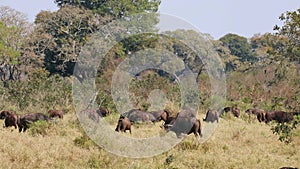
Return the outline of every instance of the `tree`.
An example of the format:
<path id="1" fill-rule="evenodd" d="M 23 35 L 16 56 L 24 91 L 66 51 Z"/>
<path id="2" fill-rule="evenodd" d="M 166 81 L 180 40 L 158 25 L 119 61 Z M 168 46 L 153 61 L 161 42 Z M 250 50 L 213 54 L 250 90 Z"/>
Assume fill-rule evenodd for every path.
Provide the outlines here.
<path id="1" fill-rule="evenodd" d="M 279 51 L 283 50 L 285 45 L 288 39 L 282 36 L 277 36 L 270 33 L 266 33 L 262 35 L 261 34 L 257 34 L 252 37 L 251 37 L 250 41 L 251 47 L 255 52 L 257 56 L 256 56 L 259 60 L 265 62 L 267 65 L 271 60 L 275 60 L 279 59 L 275 56 L 277 56 Z"/>
<path id="2" fill-rule="evenodd" d="M 280 53 L 279 54 L 285 57 L 290 59 L 292 61 L 296 61 L 300 64 L 300 8 L 299 8 L 295 11 L 289 11 L 285 13 L 282 13 L 280 17 L 279 18 L 282 22 L 283 20 L 284 25 L 280 27 L 277 24 L 274 28 L 275 32 L 277 30 L 276 35 L 280 37 L 287 38 L 287 42 L 284 46 L 284 48 L 279 48 L 276 50 Z"/>
<path id="3" fill-rule="evenodd" d="M 34 47 L 33 51 L 39 56 L 44 56 L 44 64 L 48 71 L 52 74 L 58 73 L 64 76 L 68 76 L 73 74 L 73 68 L 77 60 L 81 48 L 89 39 L 91 34 L 97 30 L 101 26 L 105 24 L 109 19 L 108 17 L 101 17 L 97 15 L 93 15 L 92 11 L 83 9 L 78 7 L 64 5 L 57 12 L 53 12 L 43 11 L 38 14 L 35 21 L 36 26 L 35 29 L 35 37 L 37 37 L 30 42 Z"/>
<path id="4" fill-rule="evenodd" d="M 252 62 L 256 60 L 256 59 L 251 51 L 251 47 L 249 43 L 248 42 L 247 38 L 234 34 L 229 33 L 229 34 L 226 35 L 220 38 L 219 40 L 223 42 L 223 46 L 230 48 L 231 54 L 236 56 L 242 61 L 248 61 Z"/>
<path id="5" fill-rule="evenodd" d="M 64 76 L 69 76 L 73 74 L 73 69 L 78 60 L 77 59 L 83 45 L 90 40 L 92 34 L 100 30 L 105 25 L 111 22 L 118 17 L 114 11 L 122 8 L 124 15 L 131 15 L 139 12 L 152 11 L 156 11 L 159 3 L 155 1 L 139 1 L 133 2 L 128 0 L 116 1 L 100 1 L 96 0 L 90 1 L 62 1 L 55 1 L 60 8 L 57 12 L 50 12 L 44 11 L 37 15 L 35 22 L 37 26 L 36 30 L 37 30 L 36 34 L 44 35 L 44 39 L 38 39 L 33 44 L 39 45 L 33 50 L 41 52 L 36 55 L 44 56 L 45 67 L 52 73 L 50 74 L 58 73 Z M 137 44 L 142 45 L 148 42 L 143 39 L 136 36 L 125 42 L 122 48 L 114 48 L 118 49 L 116 55 L 120 54 L 124 54 L 127 52 L 138 48 Z M 154 28 L 154 26 L 158 21 L 157 19 L 142 20 L 148 28 Z M 111 13 L 106 13 L 109 8 Z M 156 18 L 156 14 L 152 16 Z M 127 25 L 120 25 L 125 27 Z"/>
<path id="6" fill-rule="evenodd" d="M 158 7 L 160 3 L 160 0 L 87 0 L 83 1 L 75 0 L 77 1 L 71 0 L 55 0 L 55 4 L 56 2 L 59 7 L 61 7 L 65 5 L 70 5 L 78 7 L 83 7 L 90 10 L 94 11 L 96 13 L 103 15 L 110 15 L 114 17 L 120 17 L 127 16 L 134 13 L 139 13 L 147 11 L 148 12 L 156 12 L 158 11 Z"/>
<path id="7" fill-rule="evenodd" d="M 20 69 L 21 65 L 22 57 L 22 50 L 25 40 L 25 38 L 29 33 L 31 29 L 31 25 L 27 21 L 27 19 L 25 15 L 15 10 L 8 7 L 0 7 L 0 75 L 1 81 L 16 80 L 20 79 L 21 75 Z"/>
<path id="8" fill-rule="evenodd" d="M 225 64 L 225 71 L 228 72 L 232 71 L 237 70 L 240 64 L 239 58 L 236 56 L 231 54 L 231 52 L 228 47 L 223 46 L 223 43 L 219 40 L 212 40 L 213 45 L 216 51 Z"/>

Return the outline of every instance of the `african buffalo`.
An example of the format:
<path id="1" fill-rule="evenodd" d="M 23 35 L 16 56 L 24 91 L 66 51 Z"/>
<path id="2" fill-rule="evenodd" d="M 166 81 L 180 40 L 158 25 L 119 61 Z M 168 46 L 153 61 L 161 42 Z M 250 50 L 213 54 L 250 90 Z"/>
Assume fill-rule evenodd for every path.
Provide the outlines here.
<path id="1" fill-rule="evenodd" d="M 171 130 L 170 129 L 173 125 L 175 123 L 176 117 L 173 117 L 171 116 L 167 118 L 163 124 L 164 129 L 167 131 Z"/>
<path id="2" fill-rule="evenodd" d="M 21 115 L 18 121 L 18 124 L 19 132 L 22 132 L 22 129 L 24 133 L 29 127 L 30 125 L 31 124 L 37 121 L 42 120 L 47 120 L 45 121 L 49 120 L 49 117 L 46 115 L 42 113 L 27 113 L 29 114 L 25 114 Z"/>
<path id="3" fill-rule="evenodd" d="M 216 121 L 219 122 L 219 114 L 217 110 L 208 110 L 206 114 L 206 116 L 203 120 L 207 122 L 212 122 Z"/>
<path id="4" fill-rule="evenodd" d="M 192 133 L 197 137 L 198 133 L 201 138 L 202 136 L 201 128 L 201 124 L 200 120 L 196 119 L 194 111 L 191 109 L 184 109 L 175 116 L 177 117 L 170 117 L 165 121 L 164 125 L 163 125 L 166 131 L 170 131 L 170 130 L 176 133 L 177 137 L 180 137 L 181 134 L 188 134 L 188 135 Z"/>
<path id="5" fill-rule="evenodd" d="M 225 107 L 223 110 L 223 112 L 228 113 L 230 110 L 231 112 L 235 117 L 239 117 L 240 115 L 240 109 L 236 106 L 232 106 L 234 107 Z"/>
<path id="6" fill-rule="evenodd" d="M 58 117 L 62 119 L 64 114 L 65 113 L 61 110 L 50 110 L 48 111 L 49 117 L 54 118 L 54 117 Z"/>
<path id="7" fill-rule="evenodd" d="M 2 110 L 4 111 L 1 111 L 0 115 L 0 119 L 6 119 L 4 118 L 10 114 L 15 114 L 15 112 L 7 110 Z"/>
<path id="8" fill-rule="evenodd" d="M 266 112 L 264 110 L 260 109 L 250 108 L 252 109 L 248 109 L 244 112 L 247 113 L 249 115 L 250 115 L 252 114 L 256 116 L 259 122 L 262 122 L 266 120 Z"/>
<path id="9" fill-rule="evenodd" d="M 12 112 L 12 113 L 7 114 L 5 118 L 4 125 L 4 127 L 9 127 L 14 126 L 16 130 L 18 121 L 18 115 L 16 113 Z"/>
<path id="10" fill-rule="evenodd" d="M 122 114 L 121 116 L 126 117 L 131 121 L 129 122 L 134 122 L 132 123 L 139 122 L 156 122 L 156 119 L 153 114 L 149 112 L 145 112 L 140 110 L 134 109 L 131 110 Z"/>
<path id="11" fill-rule="evenodd" d="M 267 123 L 273 120 L 274 120 L 279 123 L 288 122 L 292 121 L 293 119 L 293 113 L 289 113 L 282 111 L 268 111 L 266 114 L 266 120 L 265 122 Z"/>
<path id="12" fill-rule="evenodd" d="M 189 132 L 188 131 L 188 135 L 192 133 L 194 133 L 194 134 L 196 138 L 199 134 L 200 137 L 202 137 L 201 127 L 201 123 L 199 119 L 195 119 L 193 126 Z"/>
<path id="13" fill-rule="evenodd" d="M 178 137 L 183 133 L 188 135 L 192 133 L 194 133 L 195 137 L 199 136 L 202 137 L 201 127 L 201 123 L 199 119 L 194 118 L 196 117 L 189 118 L 191 119 L 187 118 L 183 119 L 184 118 L 178 118 L 178 116 L 176 117 L 169 117 L 165 122 L 163 126 L 164 128 L 167 132 L 171 130 L 171 131 L 175 132 Z"/>
<path id="14" fill-rule="evenodd" d="M 150 113 L 154 116 L 156 120 L 155 119 L 156 123 L 158 121 L 162 121 L 160 120 L 166 121 L 170 114 L 169 112 L 165 110 L 160 110 L 162 111 L 152 111 L 148 112 Z"/>
<path id="15" fill-rule="evenodd" d="M 89 118 L 94 121 L 97 122 L 99 122 L 99 115 L 97 111 L 98 110 L 92 109 L 87 109 L 82 112 L 85 113 L 88 117 Z"/>
<path id="16" fill-rule="evenodd" d="M 110 114 L 110 111 L 106 108 L 104 108 L 100 107 L 98 111 L 97 109 L 97 113 L 102 117 L 105 117 Z"/>
<path id="17" fill-rule="evenodd" d="M 117 127 L 116 127 L 115 131 L 120 132 L 120 131 L 122 132 L 126 132 L 126 130 L 130 130 L 129 131 L 131 135 L 131 123 L 129 119 L 127 117 L 123 117 L 121 116 L 118 121 Z"/>

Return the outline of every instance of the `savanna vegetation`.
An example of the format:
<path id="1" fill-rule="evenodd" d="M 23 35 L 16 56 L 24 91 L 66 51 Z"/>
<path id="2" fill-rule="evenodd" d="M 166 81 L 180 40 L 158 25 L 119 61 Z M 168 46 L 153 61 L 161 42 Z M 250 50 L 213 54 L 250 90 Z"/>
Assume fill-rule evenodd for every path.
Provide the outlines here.
<path id="1" fill-rule="evenodd" d="M 97 89 L 96 97 L 90 99 L 97 103 L 99 107 L 107 107 L 111 113 L 104 119 L 114 132 L 120 114 L 114 102 L 111 90 L 112 78 L 120 63 L 133 54 L 151 49 L 158 52 L 147 52 L 144 57 L 154 62 L 163 50 L 175 55 L 190 69 L 194 76 L 199 89 L 197 118 L 202 119 L 210 106 L 212 98 L 210 77 L 205 64 L 199 57 L 210 58 L 209 51 L 203 48 L 201 55 L 177 39 L 180 38 L 193 42 L 199 34 L 191 30 L 179 30 L 166 32 L 164 36 L 158 35 L 155 26 L 159 21 L 156 13 L 161 1 L 97 0 L 82 1 L 54 0 L 59 8 L 56 12 L 42 11 L 37 15 L 34 23 L 29 23 L 23 14 L 8 7 L 0 7 L 0 110 L 14 110 L 19 116 L 26 113 L 47 113 L 49 109 L 62 109 L 65 113 L 64 118 L 48 122 L 44 121 L 33 123 L 27 132 L 21 133 L 12 128 L 0 128 L 0 168 L 167 168 L 277 168 L 285 166 L 300 167 L 300 130 L 298 126 L 300 119 L 298 114 L 290 123 L 259 123 L 256 118 L 243 113 L 249 108 L 258 108 L 266 110 L 282 110 L 288 112 L 300 112 L 300 41 L 300 9 L 281 14 L 279 18 L 284 26 L 274 26 L 274 32 L 253 35 L 250 39 L 234 34 L 228 34 L 217 40 L 205 35 L 216 53 L 221 59 L 226 78 L 226 106 L 236 105 L 243 111 L 238 119 L 229 114 L 223 115 L 214 134 L 205 142 L 200 144 L 192 134 L 188 136 L 171 150 L 150 158 L 136 159 L 121 157 L 110 153 L 95 144 L 85 133 L 77 118 L 72 95 L 72 81 L 76 80 L 83 84 L 85 79 L 95 76 L 95 82 Z M 135 107 L 144 111 L 155 109 L 154 103 L 165 102 L 168 110 L 174 114 L 179 111 L 182 104 L 180 86 L 177 81 L 182 72 L 173 73 L 155 69 L 149 69 L 133 76 L 129 84 L 130 100 Z M 96 75 L 88 74 L 84 71 L 73 73 L 76 63 L 81 62 L 88 66 L 92 61 L 78 59 L 82 50 L 100 29 L 116 20 L 121 20 L 140 12 L 155 13 L 137 23 L 149 32 L 121 38 L 105 55 L 98 67 Z M 153 124 L 133 124 L 132 134 L 126 133 L 121 134 L 130 137 L 142 138 L 164 133 L 160 122 Z M 168 65 L 168 69 L 183 69 L 179 62 Z M 111 31 L 123 31 L 127 25 L 122 25 Z M 164 93 L 164 98 L 154 98 Z M 197 44 L 201 49 L 205 44 Z M 194 91 L 188 91 L 192 96 Z M 140 30 L 129 30 L 135 32 Z"/>

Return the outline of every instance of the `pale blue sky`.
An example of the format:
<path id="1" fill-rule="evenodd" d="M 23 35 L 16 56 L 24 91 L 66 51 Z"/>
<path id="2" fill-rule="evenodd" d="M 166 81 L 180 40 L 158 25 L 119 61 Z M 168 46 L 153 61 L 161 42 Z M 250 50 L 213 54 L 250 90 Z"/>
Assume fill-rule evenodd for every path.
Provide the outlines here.
<path id="1" fill-rule="evenodd" d="M 228 33 L 235 33 L 249 38 L 256 33 L 272 32 L 272 29 L 275 24 L 281 24 L 278 18 L 281 13 L 288 11 L 295 10 L 300 7 L 300 0 L 290 0 L 286 1 L 282 0 L 238 0 L 166 0 L 162 0 L 159 11 L 166 14 L 170 14 L 174 16 L 177 16 L 187 21 L 198 28 L 203 33 L 209 33 L 216 39 Z M 49 10 L 53 11 L 58 9 L 52 0 L 0 0 L 0 6 L 9 6 L 28 15 L 29 20 L 33 22 L 35 15 L 42 10 Z"/>

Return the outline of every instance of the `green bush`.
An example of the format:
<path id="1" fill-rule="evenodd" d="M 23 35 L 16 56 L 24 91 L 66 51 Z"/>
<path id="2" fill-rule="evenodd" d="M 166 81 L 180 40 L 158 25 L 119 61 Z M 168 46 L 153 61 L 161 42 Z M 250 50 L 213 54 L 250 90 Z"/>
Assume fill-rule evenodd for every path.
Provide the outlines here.
<path id="1" fill-rule="evenodd" d="M 49 129 L 54 125 L 50 122 L 46 121 L 38 121 L 33 123 L 32 123 L 29 128 L 29 130 L 28 130 L 30 135 L 35 136 L 41 135 L 44 136 L 48 135 L 48 133 Z"/>
<path id="2" fill-rule="evenodd" d="M 274 135 L 275 134 L 279 136 L 278 140 L 279 139 L 282 143 L 283 142 L 287 144 L 291 143 L 295 134 L 293 131 L 295 130 L 300 122 L 300 116 L 294 116 L 295 118 L 292 122 L 288 123 L 276 123 L 271 129 Z"/>
<path id="3" fill-rule="evenodd" d="M 34 110 L 38 109 L 46 112 L 48 109 L 59 108 L 63 108 L 66 110 L 70 109 L 72 102 L 71 92 L 72 88 L 71 83 L 67 78 L 63 78 L 58 75 L 54 75 L 50 76 L 49 72 L 43 69 L 35 69 L 29 76 L 29 80 L 23 81 L 12 81 L 8 82 L 7 88 L 0 88 L 0 93 L 2 96 L 6 96 L 3 101 L 6 102 L 5 105 L 15 105 L 18 109 L 23 111 Z"/>

